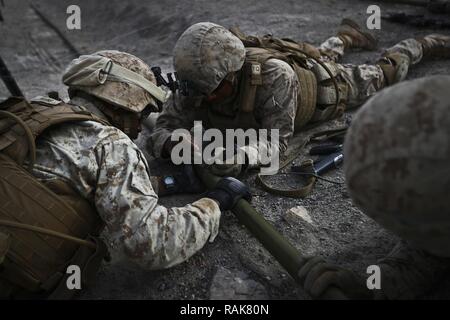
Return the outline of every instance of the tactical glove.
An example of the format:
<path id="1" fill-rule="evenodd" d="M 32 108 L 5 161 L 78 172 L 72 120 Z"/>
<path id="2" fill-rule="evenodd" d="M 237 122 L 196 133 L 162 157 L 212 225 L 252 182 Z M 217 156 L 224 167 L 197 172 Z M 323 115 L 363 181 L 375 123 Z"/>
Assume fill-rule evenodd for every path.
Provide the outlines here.
<path id="1" fill-rule="evenodd" d="M 220 180 L 217 184 L 213 190 L 209 191 L 206 195 L 206 197 L 216 200 L 219 204 L 220 210 L 224 211 L 232 209 L 241 198 L 250 201 L 252 197 L 249 188 L 245 184 L 238 180 L 232 177 L 225 177 Z"/>

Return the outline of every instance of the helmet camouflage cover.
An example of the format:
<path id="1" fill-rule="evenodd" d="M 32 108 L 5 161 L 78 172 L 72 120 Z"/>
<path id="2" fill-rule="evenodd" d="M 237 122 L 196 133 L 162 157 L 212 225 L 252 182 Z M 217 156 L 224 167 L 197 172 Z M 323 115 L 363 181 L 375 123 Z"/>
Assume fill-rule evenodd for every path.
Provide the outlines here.
<path id="1" fill-rule="evenodd" d="M 190 27 L 181 35 L 176 44 L 174 50 L 174 66 L 180 80 L 187 81 L 192 89 L 202 94 L 207 95 L 214 91 L 220 83 L 229 73 L 237 71 L 241 69 L 245 60 L 245 48 L 241 40 L 240 40 L 224 27 L 210 22 L 204 22 L 195 24 Z"/>
<path id="2" fill-rule="evenodd" d="M 148 65 L 140 59 L 133 55 L 128 53 L 112 50 L 106 50 L 97 52 L 91 55 L 83 55 L 71 62 L 67 68 L 63 77 L 63 82 L 70 87 L 87 93 L 92 95 L 111 104 L 131 112 L 137 113 L 142 112 L 145 107 L 149 105 L 156 106 L 155 97 L 159 97 L 161 101 L 166 92 L 156 86 L 155 76 Z M 114 75 L 115 69 L 119 69 L 118 76 Z M 149 92 L 153 91 L 153 95 Z M 121 75 L 125 72 L 124 76 Z"/>
<path id="3" fill-rule="evenodd" d="M 417 247 L 439 256 L 450 257 L 450 207 L 449 203 L 450 175 L 450 76 L 432 76 L 426 78 L 400 83 L 377 94 L 365 104 L 355 117 L 347 134 L 344 153 L 345 161 L 344 169 L 349 192 L 356 205 L 366 214 L 386 228 Z"/>

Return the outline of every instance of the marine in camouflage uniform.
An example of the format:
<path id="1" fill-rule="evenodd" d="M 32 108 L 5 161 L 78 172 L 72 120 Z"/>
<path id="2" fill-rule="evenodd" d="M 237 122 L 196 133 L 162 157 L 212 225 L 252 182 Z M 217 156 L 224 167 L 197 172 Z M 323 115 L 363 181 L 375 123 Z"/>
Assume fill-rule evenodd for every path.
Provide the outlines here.
<path id="1" fill-rule="evenodd" d="M 155 157 L 168 157 L 171 149 L 170 136 L 173 130 L 180 128 L 191 129 L 194 120 L 202 120 L 206 109 L 226 118 L 235 117 L 239 112 L 241 96 L 238 80 L 247 50 L 239 39 L 224 28 L 212 23 L 198 23 L 187 29 L 179 39 L 174 50 L 174 65 L 180 79 L 188 82 L 194 97 L 175 96 L 174 100 L 170 102 L 157 120 L 156 127 L 151 137 L 151 146 Z M 336 80 L 347 88 L 347 93 L 342 94 L 346 109 L 360 105 L 376 92 L 386 86 L 404 79 L 410 65 L 418 63 L 430 48 L 448 45 L 448 38 L 438 35 L 431 35 L 418 40 L 412 39 L 405 40 L 390 48 L 379 62 L 373 65 L 337 64 L 346 49 L 353 48 L 373 49 L 376 45 L 374 38 L 362 31 L 356 23 L 348 19 L 344 19 L 337 36 L 329 38 L 318 48 L 323 62 L 336 73 Z M 282 60 L 273 58 L 263 62 L 261 72 L 262 84 L 256 90 L 253 114 L 256 128 L 279 129 L 279 150 L 281 155 L 287 149 L 288 143 L 294 132 L 298 105 L 298 94 L 302 95 L 298 77 L 289 64 Z M 258 162 L 258 145 L 252 145 L 246 149 L 248 156 Z M 318 91 L 316 103 L 327 102 L 328 98 Z M 318 63 L 313 60 L 308 60 L 311 67 Z"/>
<path id="2" fill-rule="evenodd" d="M 149 113 L 148 108 L 156 105 L 155 98 L 148 82 L 156 83 L 153 73 L 143 61 L 133 55 L 116 51 L 103 51 L 90 55 L 83 56 L 72 61 L 63 77 L 64 83 L 69 86 L 70 103 L 82 106 L 98 116 L 110 121 L 110 126 L 92 121 L 86 121 L 67 124 L 50 129 L 41 136 L 37 144 L 37 158 L 32 174 L 42 181 L 47 181 L 58 178 L 67 182 L 95 207 L 97 212 L 106 225 L 104 235 L 107 245 L 117 253 L 115 256 L 130 260 L 149 270 L 171 267 L 186 260 L 203 247 L 208 240 L 213 241 L 218 232 L 221 213 L 219 207 L 220 201 L 211 197 L 201 199 L 185 206 L 167 208 L 158 204 L 158 196 L 152 184 L 148 164 L 143 154 L 130 138 L 135 138 L 139 132 L 140 123 Z M 116 75 L 114 70 L 119 67 L 125 68 Z"/>
<path id="3" fill-rule="evenodd" d="M 375 263 L 380 267 L 381 287 L 377 290 L 368 290 L 366 283 L 367 275 L 362 278 L 347 270 L 328 264 L 319 258 L 310 258 L 300 272 L 300 277 L 303 281 L 305 289 L 314 297 L 319 297 L 324 290 L 330 286 L 340 287 L 349 298 L 369 298 L 410 299 L 420 297 L 434 287 L 450 271 L 450 253 L 448 245 L 450 238 L 450 208 L 448 204 L 448 186 L 450 182 L 450 168 L 448 164 L 450 157 L 450 94 L 448 90 L 450 86 L 450 77 L 441 75 L 422 78 L 397 84 L 376 95 L 362 107 L 356 115 L 347 135 L 344 153 L 346 160 L 344 167 L 347 187 L 352 200 L 365 214 L 402 239 L 388 255 Z"/>

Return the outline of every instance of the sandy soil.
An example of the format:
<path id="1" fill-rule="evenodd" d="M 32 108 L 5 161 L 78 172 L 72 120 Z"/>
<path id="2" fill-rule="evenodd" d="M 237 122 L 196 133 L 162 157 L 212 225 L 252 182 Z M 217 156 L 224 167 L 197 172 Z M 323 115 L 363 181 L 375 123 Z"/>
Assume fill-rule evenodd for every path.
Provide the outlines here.
<path id="1" fill-rule="evenodd" d="M 258 34 L 270 33 L 318 44 L 334 33 L 342 17 L 350 17 L 364 24 L 367 6 L 378 1 L 334 0 L 275 1 L 263 0 L 243 0 L 238 2 L 229 0 L 215 1 L 174 1 L 119 1 L 39 0 L 39 10 L 54 23 L 82 54 L 104 49 L 124 50 L 141 57 L 151 65 L 160 65 L 166 72 L 171 71 L 171 52 L 177 38 L 191 24 L 202 21 L 212 21 L 228 27 L 239 25 L 244 32 Z M 96 285 L 81 295 L 82 299 L 209 299 L 214 291 L 214 297 L 239 298 L 265 297 L 273 299 L 287 299 L 308 298 L 282 268 L 229 212 L 222 217 L 220 234 L 214 243 L 209 244 L 189 261 L 169 270 L 154 272 L 135 270 L 125 263 L 105 264 L 100 273 Z M 319 182 L 311 195 L 305 199 L 291 199 L 272 196 L 256 187 L 251 176 L 247 180 L 254 193 L 254 206 L 304 255 L 320 255 L 363 275 L 368 266 L 390 251 L 397 239 L 359 211 L 348 197 L 345 186 Z M 60 80 L 63 69 L 75 56 L 54 32 L 38 16 L 26 0 L 6 0 L 6 7 L 2 9 L 6 22 L 0 25 L 0 52 L 28 98 L 56 89 L 65 96 Z M 383 21 L 381 30 L 375 33 L 380 39 L 379 51 L 350 53 L 345 57 L 344 62 L 363 63 L 375 61 L 383 49 L 407 37 L 423 35 L 438 31 L 394 24 Z M 450 61 L 424 63 L 412 69 L 409 78 L 450 72 Z M 73 31 L 66 30 L 66 7 L 71 4 L 78 4 L 82 11 L 82 29 Z M 257 296 L 251 288 L 242 293 L 225 291 L 220 296 L 220 285 L 227 286 L 238 278 L 246 280 L 253 289 L 257 283 Z M 415 13 L 422 9 L 409 6 L 380 3 L 383 12 L 400 11 Z M 311 221 L 289 217 L 286 212 L 297 205 L 307 209 Z M 428 297 L 447 298 L 450 282 L 447 278 Z M 164 204 L 173 206 L 187 203 L 196 197 L 180 196 L 161 200 Z M 152 168 L 155 173 L 171 170 L 167 164 L 150 159 Z M 342 170 L 337 170 L 326 177 L 343 181 Z M 6 89 L 0 83 L 0 98 L 7 95 Z M 137 143 L 145 149 L 145 134 Z M 346 119 L 323 126 L 335 127 Z M 225 270 L 226 276 L 215 275 L 217 271 Z M 290 180 L 288 184 L 295 184 L 296 180 Z M 278 180 L 278 184 L 287 182 Z"/>

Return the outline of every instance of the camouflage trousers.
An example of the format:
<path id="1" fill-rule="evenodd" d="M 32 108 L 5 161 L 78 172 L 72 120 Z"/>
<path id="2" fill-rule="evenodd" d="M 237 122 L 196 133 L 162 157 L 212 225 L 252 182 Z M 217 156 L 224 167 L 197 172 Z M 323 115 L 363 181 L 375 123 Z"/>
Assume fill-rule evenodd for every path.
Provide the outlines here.
<path id="1" fill-rule="evenodd" d="M 349 94 L 347 98 L 347 107 L 351 108 L 359 105 L 365 102 L 372 95 L 387 85 L 387 82 L 380 66 L 376 64 L 363 64 L 359 65 L 351 64 L 341 64 L 337 63 L 344 55 L 345 48 L 344 43 L 339 37 L 334 36 L 328 39 L 319 46 L 319 49 L 322 54 L 322 60 L 325 62 L 335 62 L 341 73 L 340 75 L 344 81 L 348 84 L 349 90 Z M 423 56 L 423 51 L 421 43 L 414 39 L 408 39 L 400 42 L 391 48 L 387 49 L 385 53 L 399 52 L 404 54 L 410 65 L 420 62 Z"/>

